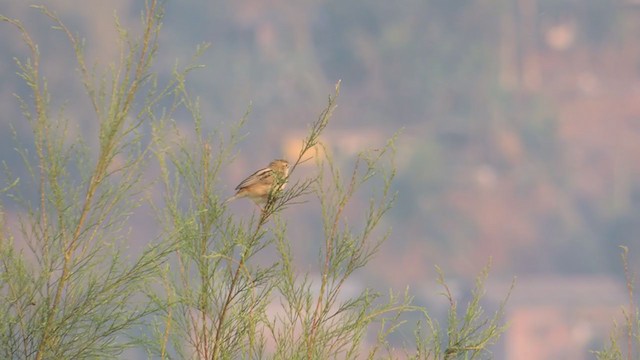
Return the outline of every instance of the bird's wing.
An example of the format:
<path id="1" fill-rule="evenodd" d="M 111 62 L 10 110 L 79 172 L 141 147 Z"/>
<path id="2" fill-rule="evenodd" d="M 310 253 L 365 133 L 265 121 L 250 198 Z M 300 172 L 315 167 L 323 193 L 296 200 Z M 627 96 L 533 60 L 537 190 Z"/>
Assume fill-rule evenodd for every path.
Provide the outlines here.
<path id="1" fill-rule="evenodd" d="M 272 172 L 271 168 L 264 168 L 257 171 L 242 181 L 234 190 L 239 190 L 246 187 L 253 185 L 259 182 L 261 182 L 267 185 L 271 185 L 273 181 Z"/>

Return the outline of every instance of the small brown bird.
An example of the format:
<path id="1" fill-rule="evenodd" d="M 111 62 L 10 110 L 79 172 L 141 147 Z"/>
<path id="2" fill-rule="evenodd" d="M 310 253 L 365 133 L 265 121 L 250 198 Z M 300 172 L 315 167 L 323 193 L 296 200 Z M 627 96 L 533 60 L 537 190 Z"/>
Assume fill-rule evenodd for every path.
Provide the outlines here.
<path id="1" fill-rule="evenodd" d="M 286 160 L 277 159 L 271 162 L 268 167 L 259 170 L 254 173 L 245 179 L 235 188 L 236 194 L 225 201 L 225 203 L 241 198 L 248 197 L 259 206 L 266 203 L 274 185 L 278 182 L 282 182 L 279 189 L 280 190 L 284 189 L 289 171 L 289 166 Z"/>

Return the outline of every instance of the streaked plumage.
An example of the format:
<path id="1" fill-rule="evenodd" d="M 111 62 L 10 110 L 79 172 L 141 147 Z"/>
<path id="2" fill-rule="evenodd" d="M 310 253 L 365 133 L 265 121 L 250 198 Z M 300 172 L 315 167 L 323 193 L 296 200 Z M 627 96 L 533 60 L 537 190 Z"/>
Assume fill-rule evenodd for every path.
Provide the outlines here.
<path id="1" fill-rule="evenodd" d="M 287 161 L 279 159 L 271 162 L 268 167 L 259 170 L 254 173 L 245 179 L 235 188 L 236 194 L 225 201 L 225 202 L 229 202 L 239 198 L 248 197 L 258 205 L 266 203 L 272 188 L 278 178 L 286 181 L 280 185 L 280 191 L 285 187 L 289 169 Z"/>

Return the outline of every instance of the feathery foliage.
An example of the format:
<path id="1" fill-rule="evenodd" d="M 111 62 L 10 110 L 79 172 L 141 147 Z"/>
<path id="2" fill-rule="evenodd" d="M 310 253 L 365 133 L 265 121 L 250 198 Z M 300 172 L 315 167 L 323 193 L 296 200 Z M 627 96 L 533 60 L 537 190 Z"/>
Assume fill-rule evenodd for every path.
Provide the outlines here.
<path id="1" fill-rule="evenodd" d="M 163 9 L 156 0 L 145 1 L 141 32 L 136 38 L 115 22 L 120 36 L 120 60 L 99 76 L 87 66 L 82 40 L 46 7 L 36 7 L 68 40 L 74 50 L 78 73 L 98 131 L 94 138 L 82 139 L 73 136 L 63 110 L 53 116 L 49 98 L 61 95 L 50 92 L 41 70 L 42 57 L 36 41 L 20 21 L 2 16 L 0 20 L 16 28 L 29 52 L 28 59 L 16 60 L 19 74 L 31 91 L 29 98 L 18 98 L 32 131 L 34 155 L 27 147 L 17 147 L 30 178 L 19 178 L 5 165 L 6 182 L 0 191 L 18 210 L 18 221 L 7 221 L 5 206 L 0 208 L 0 357 L 7 359 L 119 358 L 128 350 L 144 350 L 150 359 L 260 359 L 393 358 L 396 353 L 388 338 L 408 323 L 403 315 L 415 314 L 426 319 L 427 329 L 419 328 L 411 345 L 400 351 L 409 357 L 421 359 L 473 358 L 484 354 L 501 333 L 501 311 L 486 319 L 479 304 L 486 272 L 479 278 L 476 291 L 461 320 L 458 307 L 441 274 L 440 280 L 450 304 L 448 326 L 442 331 L 424 308 L 414 305 L 408 291 L 401 295 L 390 292 L 387 299 L 367 288 L 354 294 L 345 291 L 351 276 L 369 262 L 390 232 L 380 228 L 381 221 L 397 197 L 391 188 L 394 177 L 395 136 L 383 147 L 360 152 L 345 175 L 326 150 L 319 138 L 330 121 L 340 89 L 340 82 L 316 121 L 312 122 L 289 176 L 303 163 L 315 159 L 315 174 L 271 195 L 264 207 L 246 220 L 229 212 L 219 194 L 221 172 L 232 160 L 248 111 L 231 129 L 206 131 L 198 101 L 187 89 L 187 75 L 200 67 L 195 61 L 207 46 L 198 47 L 193 63 L 174 69 L 171 79 L 161 86 L 152 68 L 157 52 Z M 324 242 L 319 246 L 318 275 L 298 269 L 291 250 L 285 211 L 307 200 L 318 204 Z M 150 235 L 143 250 L 129 253 L 133 224 L 132 217 L 142 209 L 155 209 L 158 235 Z M 355 220 L 344 216 L 355 196 L 371 191 L 368 206 Z M 267 263 L 256 259 L 270 247 L 279 255 Z M 190 115 L 189 130 L 173 119 L 178 113 Z"/>

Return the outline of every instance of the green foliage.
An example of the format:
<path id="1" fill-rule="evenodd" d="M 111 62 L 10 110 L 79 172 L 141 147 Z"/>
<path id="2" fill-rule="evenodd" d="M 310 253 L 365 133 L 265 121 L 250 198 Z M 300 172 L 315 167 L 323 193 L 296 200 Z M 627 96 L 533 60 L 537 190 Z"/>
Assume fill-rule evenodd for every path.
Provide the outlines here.
<path id="1" fill-rule="evenodd" d="M 417 353 L 405 352 L 413 358 L 474 358 L 499 338 L 501 311 L 486 320 L 479 304 L 486 270 L 478 280 L 473 298 L 460 319 L 457 304 L 441 276 L 451 310 L 443 331 L 424 309 L 414 305 L 408 292 L 400 296 L 391 292 L 386 300 L 367 288 L 351 296 L 344 292 L 351 276 L 371 260 L 389 233 L 377 228 L 397 197 L 390 189 L 394 175 L 395 137 L 381 148 L 360 152 L 346 176 L 326 152 L 315 158 L 316 175 L 291 184 L 286 190 L 270 194 L 269 201 L 246 220 L 229 213 L 218 192 L 221 171 L 230 162 L 247 114 L 227 133 L 204 131 L 198 100 L 187 91 L 187 75 L 199 66 L 192 64 L 176 69 L 168 83 L 160 87 L 151 67 L 155 58 L 163 8 L 154 0 L 145 2 L 142 33 L 137 39 L 118 25 L 122 57 L 99 79 L 85 64 L 83 42 L 53 13 L 43 6 L 37 8 L 63 32 L 74 48 L 80 77 L 93 110 L 99 134 L 86 141 L 71 137 L 69 120 L 51 115 L 49 90 L 41 73 L 39 47 L 19 20 L 0 17 L 19 31 L 30 52 L 29 59 L 17 62 L 20 75 L 31 90 L 31 99 L 19 99 L 33 131 L 35 158 L 24 148 L 17 149 L 30 172 L 34 188 L 24 196 L 22 182 L 5 166 L 9 181 L 2 188 L 22 211 L 18 221 L 6 221 L 4 207 L 0 210 L 0 357 L 8 359 L 51 359 L 118 358 L 127 349 L 144 349 L 150 358 L 171 359 L 281 359 L 370 358 L 395 357 L 388 337 L 406 323 L 401 316 L 408 313 L 422 313 L 429 328 L 416 331 Z M 287 231 L 286 210 L 315 197 L 322 217 L 324 243 L 318 260 L 319 278 L 296 268 Z M 129 253 L 131 217 L 145 205 L 155 209 L 159 228 L 159 239 L 149 239 L 140 254 Z M 318 138 L 329 123 L 340 87 L 339 82 L 325 109 L 311 127 L 290 173 L 323 147 Z M 345 213 L 357 194 L 372 188 L 369 204 L 359 218 L 346 220 Z M 194 123 L 186 130 L 171 119 L 180 112 L 189 114 Z M 266 263 L 257 257 L 268 248 L 276 248 L 278 256 Z M 158 182 L 147 179 L 152 166 L 160 174 Z M 149 195 L 160 186 L 162 195 L 160 201 Z M 377 338 L 369 339 L 374 326 L 378 327 Z M 27 195 L 37 193 L 35 203 Z"/>
<path id="2" fill-rule="evenodd" d="M 33 183 L 37 184 L 38 202 L 34 204 L 15 191 L 11 194 L 23 207 L 18 226 L 3 223 L 0 245 L 0 262 L 2 266 L 2 330 L 0 352 L 3 358 L 45 359 L 114 357 L 130 344 L 126 337 L 127 331 L 141 324 L 144 317 L 156 311 L 154 304 L 137 301 L 137 289 L 149 283 L 158 265 L 164 262 L 171 249 L 167 244 L 151 245 L 136 259 L 125 259 L 128 217 L 142 203 L 140 193 L 144 188 L 142 177 L 147 152 L 140 138 L 140 127 L 145 119 L 141 114 L 132 116 L 134 104 L 148 78 L 149 70 L 155 51 L 155 35 L 159 31 L 160 19 L 157 4 L 150 1 L 143 21 L 144 35 L 139 39 L 131 39 L 122 31 L 123 57 L 108 77 L 100 79 L 97 83 L 85 65 L 82 43 L 48 8 L 38 7 L 68 38 L 74 48 L 81 78 L 99 124 L 98 153 L 95 160 L 90 160 L 89 149 L 80 141 L 70 137 L 68 120 L 52 116 L 49 106 L 50 95 L 46 80 L 40 73 L 40 54 L 37 45 L 20 21 L 1 17 L 19 31 L 30 52 L 28 60 L 17 62 L 19 74 L 31 90 L 31 99 L 19 99 L 34 136 L 36 157 L 32 163 L 25 149 L 18 150 L 27 163 Z M 28 247 L 20 250 L 15 246 L 18 236 Z"/>
<path id="3" fill-rule="evenodd" d="M 640 347 L 640 311 L 637 306 L 635 300 L 634 295 L 635 277 L 632 273 L 629 267 L 628 250 L 627 246 L 620 246 L 622 251 L 621 258 L 626 278 L 626 282 L 628 294 L 628 303 L 626 308 L 623 308 L 624 323 L 621 330 L 617 323 L 610 337 L 610 342 L 601 350 L 593 352 L 598 359 L 607 360 L 629 359 L 637 358 Z"/>
<path id="4" fill-rule="evenodd" d="M 476 280 L 476 285 L 471 298 L 465 309 L 459 309 L 458 304 L 445 280 L 442 271 L 438 268 L 439 277 L 438 282 L 444 290 L 443 294 L 449 303 L 446 331 L 442 329 L 438 322 L 431 317 L 424 309 L 415 309 L 423 314 L 425 327 L 420 321 L 415 331 L 417 350 L 415 355 L 409 354 L 408 358 L 417 359 L 473 359 L 490 357 L 490 345 L 494 344 L 506 327 L 500 323 L 504 315 L 504 309 L 508 297 L 501 303 L 499 308 L 492 317 L 487 317 L 479 303 L 484 293 L 484 286 L 490 266 L 487 266 Z"/>

